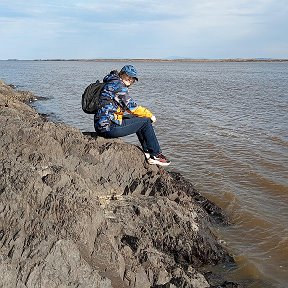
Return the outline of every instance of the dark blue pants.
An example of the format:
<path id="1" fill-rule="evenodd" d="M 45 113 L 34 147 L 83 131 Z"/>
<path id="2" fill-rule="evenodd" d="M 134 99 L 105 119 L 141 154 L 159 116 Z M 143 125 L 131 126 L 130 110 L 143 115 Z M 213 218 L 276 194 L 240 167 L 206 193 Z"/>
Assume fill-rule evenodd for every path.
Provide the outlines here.
<path id="1" fill-rule="evenodd" d="M 161 152 L 161 150 L 157 139 L 150 119 L 148 118 L 137 117 L 128 115 L 128 116 L 123 117 L 122 124 L 118 125 L 112 122 L 110 127 L 111 127 L 110 131 L 101 132 L 96 129 L 97 135 L 106 138 L 116 138 L 126 136 L 131 134 L 136 133 L 141 144 L 143 151 L 149 153 L 154 156 L 155 156 Z"/>

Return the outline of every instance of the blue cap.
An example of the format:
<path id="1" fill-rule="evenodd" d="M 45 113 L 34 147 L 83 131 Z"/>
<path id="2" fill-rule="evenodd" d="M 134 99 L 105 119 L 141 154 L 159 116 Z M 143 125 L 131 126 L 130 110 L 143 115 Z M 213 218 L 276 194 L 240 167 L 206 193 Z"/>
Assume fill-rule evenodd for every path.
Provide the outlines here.
<path id="1" fill-rule="evenodd" d="M 125 65 L 121 70 L 121 72 L 123 72 L 129 76 L 135 78 L 138 82 L 138 76 L 137 78 L 138 74 L 136 68 L 132 65 Z"/>

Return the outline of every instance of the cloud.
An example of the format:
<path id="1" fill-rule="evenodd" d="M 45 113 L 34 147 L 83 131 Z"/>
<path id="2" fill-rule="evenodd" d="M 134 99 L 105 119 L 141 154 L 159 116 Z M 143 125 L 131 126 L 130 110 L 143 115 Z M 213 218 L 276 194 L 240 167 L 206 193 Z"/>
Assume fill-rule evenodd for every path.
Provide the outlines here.
<path id="1" fill-rule="evenodd" d="M 52 57 L 51 51 L 59 53 L 58 46 L 65 51 L 60 54 L 67 53 L 67 57 L 93 57 L 93 51 L 97 50 L 97 55 L 104 57 L 130 57 L 146 57 L 165 57 L 171 55 L 182 55 L 186 57 L 202 54 L 204 50 L 208 57 L 217 57 L 215 51 L 219 50 L 218 55 L 226 49 L 227 55 L 234 51 L 246 51 L 251 45 L 251 51 L 256 51 L 257 43 L 261 43 L 261 48 L 274 46 L 269 43 L 270 38 L 276 47 L 280 40 L 283 46 L 288 42 L 286 34 L 287 20 L 288 4 L 283 0 L 233 0 L 212 0 L 173 0 L 169 1 L 135 0 L 112 0 L 108 1 L 84 0 L 69 0 L 55 1 L 31 0 L 27 3 L 21 0 L 8 1 L 2 0 L 0 4 L 0 30 L 4 45 L 0 47 L 1 56 L 9 54 L 9 46 L 18 42 L 11 37 L 19 39 L 18 44 L 21 48 L 21 38 L 31 50 Z M 85 41 L 95 48 L 90 50 Z M 85 43 L 81 54 L 81 42 Z M 38 50 L 40 45 L 42 50 Z"/>

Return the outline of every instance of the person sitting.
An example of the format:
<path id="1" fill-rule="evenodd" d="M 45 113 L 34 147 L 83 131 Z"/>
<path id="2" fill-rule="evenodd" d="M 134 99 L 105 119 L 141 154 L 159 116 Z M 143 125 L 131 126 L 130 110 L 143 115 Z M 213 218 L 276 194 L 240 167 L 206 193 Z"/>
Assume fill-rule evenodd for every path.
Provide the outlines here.
<path id="1" fill-rule="evenodd" d="M 129 95 L 129 87 L 138 80 L 138 74 L 136 68 L 132 65 L 125 65 L 120 72 L 114 70 L 104 77 L 103 81 L 105 84 L 101 92 L 100 100 L 103 104 L 94 117 L 94 125 L 97 135 L 106 138 L 116 138 L 125 136 L 136 133 L 145 155 L 146 159 L 149 164 L 154 164 L 164 166 L 168 166 L 171 162 L 163 155 L 152 124 L 156 122 L 156 117 L 148 109 L 138 105 Z M 125 115 L 126 112 L 130 114 Z"/>

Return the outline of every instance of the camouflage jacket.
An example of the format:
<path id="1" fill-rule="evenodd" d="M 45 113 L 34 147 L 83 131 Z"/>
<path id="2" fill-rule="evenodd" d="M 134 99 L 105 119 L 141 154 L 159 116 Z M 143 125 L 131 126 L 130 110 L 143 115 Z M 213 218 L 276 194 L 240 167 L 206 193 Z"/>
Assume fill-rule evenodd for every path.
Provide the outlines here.
<path id="1" fill-rule="evenodd" d="M 141 106 L 137 105 L 135 101 L 129 96 L 129 92 L 128 87 L 124 84 L 119 76 L 117 71 L 114 70 L 104 77 L 103 82 L 106 83 L 101 93 L 102 104 L 103 103 L 102 107 L 95 115 L 95 128 L 96 128 L 103 132 L 106 131 L 110 131 L 111 122 L 121 125 L 122 123 L 123 114 L 126 112 L 139 117 L 144 117 L 151 118 L 153 115 L 149 110 Z"/>

